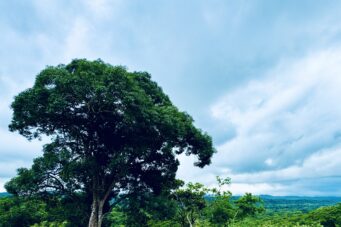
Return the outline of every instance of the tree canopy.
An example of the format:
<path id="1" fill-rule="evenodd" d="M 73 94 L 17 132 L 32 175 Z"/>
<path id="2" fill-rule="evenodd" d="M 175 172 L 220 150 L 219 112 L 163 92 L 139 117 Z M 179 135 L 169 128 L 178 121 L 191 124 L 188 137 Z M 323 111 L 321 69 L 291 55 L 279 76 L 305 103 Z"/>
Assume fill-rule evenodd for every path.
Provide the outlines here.
<path id="1" fill-rule="evenodd" d="M 151 80 L 151 76 L 145 72 L 128 72 L 125 67 L 107 64 L 100 60 L 90 61 L 83 59 L 77 59 L 66 65 L 48 66 L 37 75 L 34 86 L 18 94 L 11 106 L 13 110 L 13 118 L 9 127 L 11 131 L 17 131 L 29 140 L 46 136 L 51 137 L 51 142 L 45 145 L 43 149 L 44 153 L 42 157 L 35 159 L 31 169 L 20 168 L 17 176 L 6 185 L 7 190 L 16 195 L 26 195 L 41 194 L 50 195 L 60 194 L 73 198 L 85 193 L 85 198 L 90 197 L 91 211 L 89 219 L 89 226 L 101 226 L 103 215 L 109 200 L 116 202 L 136 191 L 145 191 L 160 194 L 177 186 L 175 176 L 179 163 L 176 156 L 182 153 L 189 155 L 195 155 L 199 158 L 195 165 L 201 168 L 209 164 L 214 151 L 211 137 L 194 126 L 193 120 L 187 113 L 179 111 L 172 103 L 169 98 L 155 82 Z"/>

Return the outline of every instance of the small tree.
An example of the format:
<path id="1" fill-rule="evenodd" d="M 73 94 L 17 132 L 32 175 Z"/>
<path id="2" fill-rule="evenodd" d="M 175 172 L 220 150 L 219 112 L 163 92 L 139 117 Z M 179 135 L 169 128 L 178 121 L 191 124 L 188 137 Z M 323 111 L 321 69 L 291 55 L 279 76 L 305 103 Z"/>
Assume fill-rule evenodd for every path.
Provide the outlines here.
<path id="1" fill-rule="evenodd" d="M 124 67 L 118 66 L 114 67 L 101 61 L 74 60 L 69 64 L 46 68 L 37 76 L 34 86 L 18 94 L 11 106 L 14 111 L 12 121 L 9 127 L 11 131 L 17 131 L 28 139 L 40 138 L 43 134 L 51 138 L 51 143 L 44 146 L 44 157 L 35 160 L 32 169 L 21 169 L 18 176 L 10 181 L 6 186 L 7 190 L 16 195 L 27 195 L 41 193 L 67 196 L 71 197 L 78 193 L 83 193 L 90 198 L 91 212 L 89 219 L 89 226 L 101 226 L 105 207 L 109 200 L 117 202 L 134 191 L 146 190 L 158 193 L 164 190 L 174 187 L 175 176 L 179 163 L 175 156 L 184 152 L 188 155 L 194 154 L 199 158 L 195 165 L 201 167 L 209 164 L 214 150 L 210 136 L 202 132 L 193 125 L 193 120 L 188 114 L 179 111 L 156 83 L 152 81 L 149 74 L 144 72 L 128 72 Z"/>
<path id="2" fill-rule="evenodd" d="M 25 226 L 29 226 L 36 223 L 46 219 L 48 215 L 46 208 L 46 204 L 40 200 L 34 199 L 29 200 L 13 197 L 9 197 L 5 198 L 0 198 L 0 227 L 13 226 L 19 226 L 17 227 Z"/>
<path id="3" fill-rule="evenodd" d="M 232 204 L 230 200 L 231 200 L 232 193 L 230 191 L 224 190 L 223 191 L 223 186 L 229 185 L 231 183 L 231 179 L 229 178 L 222 178 L 218 176 L 216 177 L 218 185 L 218 188 L 214 188 L 210 189 L 211 196 L 211 200 L 206 210 L 206 214 L 211 223 L 217 226 L 227 226 L 228 222 L 234 217 L 234 210 Z"/>
<path id="4" fill-rule="evenodd" d="M 254 196 L 250 193 L 246 193 L 246 194 L 238 199 L 235 203 L 236 207 L 237 205 L 238 213 L 238 217 L 243 218 L 249 216 L 253 216 L 259 213 L 261 213 L 265 211 L 263 204 L 263 201 L 258 196 Z"/>
<path id="5" fill-rule="evenodd" d="M 209 190 L 199 183 L 188 183 L 185 188 L 181 188 L 176 190 L 173 195 L 175 200 L 178 204 L 178 210 L 176 218 L 178 222 L 179 222 L 181 226 L 188 226 L 192 227 L 199 216 L 201 212 L 206 206 L 205 196 L 208 191 Z"/>
<path id="6" fill-rule="evenodd" d="M 219 226 L 227 224 L 229 220 L 233 217 L 234 209 L 230 200 L 232 195 L 230 191 L 223 190 L 222 186 L 230 184 L 230 178 L 221 178 L 217 176 L 216 179 L 217 179 L 218 187 L 216 188 L 208 188 L 203 185 L 199 183 L 189 183 L 184 187 L 181 188 L 174 191 L 173 196 L 174 200 L 177 201 L 178 212 L 176 218 L 177 222 L 182 226 L 194 226 L 199 223 L 206 225 L 208 223 L 208 219 L 212 224 Z M 207 220 L 201 219 L 206 215 Z"/>

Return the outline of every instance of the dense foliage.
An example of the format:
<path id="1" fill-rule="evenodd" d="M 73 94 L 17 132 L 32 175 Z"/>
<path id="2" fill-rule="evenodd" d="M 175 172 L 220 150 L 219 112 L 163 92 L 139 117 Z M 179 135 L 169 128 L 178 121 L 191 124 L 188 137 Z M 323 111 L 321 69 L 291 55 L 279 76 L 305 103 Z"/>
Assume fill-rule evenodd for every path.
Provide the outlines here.
<path id="1" fill-rule="evenodd" d="M 216 227 L 223 226 L 242 227 L 259 226 L 266 227 L 301 226 L 318 227 L 316 226 L 334 227 L 341 226 L 341 203 L 333 206 L 325 206 L 305 213 L 301 211 L 282 212 L 269 210 L 264 213 L 262 202 L 259 202 L 259 198 L 248 194 L 237 199 L 232 199 L 231 194 L 227 191 L 215 189 L 209 189 L 198 183 L 190 183 L 185 186 L 174 191 L 172 195 L 167 198 L 163 197 L 145 198 L 144 203 L 135 202 L 134 206 L 122 203 L 111 207 L 111 211 L 105 215 L 104 219 L 103 226 L 117 227 L 132 226 L 169 227 L 185 227 L 189 226 L 204 227 Z M 0 227 L 34 226 L 37 227 L 60 227 L 83 226 L 80 220 L 83 214 L 80 212 L 81 208 L 75 209 L 70 209 L 70 205 L 64 202 L 48 201 L 37 198 L 24 199 L 13 197 L 8 197 L 0 198 Z M 245 211 L 240 212 L 241 208 Z M 211 193 L 215 190 L 215 194 Z M 320 201 L 317 197 L 316 201 Z M 237 215 L 241 213 L 244 215 Z"/>
<path id="2" fill-rule="evenodd" d="M 189 183 L 182 187 L 173 191 L 167 201 L 168 206 L 166 208 L 168 215 L 160 215 L 160 210 L 151 210 L 150 208 L 146 214 L 146 222 L 142 225 L 140 221 L 136 226 L 152 226 L 156 227 L 167 226 L 185 227 L 190 226 L 227 226 L 233 223 L 248 217 L 252 217 L 264 212 L 263 204 L 261 202 L 259 198 L 249 193 L 241 197 L 236 201 L 231 201 L 232 193 L 222 189 L 231 182 L 229 178 L 223 179 L 218 177 L 218 188 L 208 188 L 199 183 Z M 119 224 L 116 219 L 116 225 L 129 226 L 135 226 L 128 222 L 134 216 L 128 215 L 124 216 L 124 209 L 118 206 L 113 210 L 117 216 L 117 212 L 122 212 L 119 216 L 124 217 Z M 145 213 L 147 209 L 140 207 Z M 158 215 L 154 215 L 156 211 Z"/>
<path id="3" fill-rule="evenodd" d="M 33 86 L 17 95 L 11 106 L 13 110 L 13 118 L 9 127 L 11 131 L 17 131 L 28 139 L 33 139 L 48 136 L 52 142 L 45 145 L 43 156 L 35 159 L 31 169 L 22 168 L 18 170 L 18 175 L 5 185 L 7 191 L 16 196 L 26 197 L 37 196 L 48 197 L 52 196 L 66 198 L 72 205 L 82 200 L 88 208 L 89 226 L 101 226 L 104 215 L 109 210 L 109 201 L 116 203 L 128 197 L 138 200 L 139 196 L 164 195 L 178 186 L 175 177 L 179 162 L 176 156 L 182 153 L 198 156 L 195 166 L 202 167 L 209 164 L 214 151 L 211 138 L 193 125 L 193 119 L 186 113 L 178 110 L 158 85 L 152 81 L 150 75 L 144 72 L 129 72 L 122 66 L 112 66 L 101 61 L 74 60 L 69 64 L 48 67 L 39 73 Z M 136 206 L 130 203 L 130 207 Z"/>
<path id="4" fill-rule="evenodd" d="M 230 183 L 229 178 L 225 179 L 217 178 L 219 188 L 207 188 L 203 185 L 198 183 L 189 183 L 184 186 L 183 182 L 177 181 L 179 188 L 172 190 L 170 194 L 162 194 L 156 195 L 152 193 L 148 193 L 140 192 L 126 200 L 122 200 L 118 203 L 112 200 L 111 207 L 111 211 L 104 216 L 103 221 L 103 226 L 194 226 L 203 225 L 226 226 L 230 223 L 250 216 L 254 216 L 264 211 L 258 197 L 247 194 L 234 202 L 231 201 L 232 194 L 228 191 L 222 190 L 222 187 Z M 67 200 L 66 197 L 47 194 L 45 196 L 33 197 L 26 197 L 14 196 L 1 199 L 0 210 L 4 214 L 0 216 L 0 222 L 5 226 L 27 226 L 31 225 L 40 226 L 58 225 L 65 226 L 86 226 L 86 218 L 87 208 L 80 199 L 77 204 L 72 200 Z"/>

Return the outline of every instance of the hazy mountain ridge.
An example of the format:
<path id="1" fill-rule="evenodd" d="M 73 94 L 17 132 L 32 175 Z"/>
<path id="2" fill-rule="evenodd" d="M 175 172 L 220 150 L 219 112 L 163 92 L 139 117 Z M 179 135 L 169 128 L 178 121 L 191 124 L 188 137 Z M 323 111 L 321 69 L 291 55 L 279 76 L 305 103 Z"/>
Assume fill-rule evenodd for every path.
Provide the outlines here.
<path id="1" fill-rule="evenodd" d="M 0 192 L 0 198 L 6 197 L 10 196 L 10 194 L 6 192 Z"/>
<path id="2" fill-rule="evenodd" d="M 328 206 L 332 206 L 336 204 L 341 202 L 341 197 L 331 196 L 281 196 L 263 195 L 259 195 L 262 200 L 263 200 L 265 209 L 268 213 L 279 212 L 307 212 L 316 209 L 320 207 Z M 236 200 L 241 196 L 232 196 L 232 200 Z"/>
<path id="3" fill-rule="evenodd" d="M 264 202 L 265 207 L 268 212 L 292 212 L 297 211 L 306 212 L 325 206 L 331 206 L 341 202 L 341 197 L 329 196 L 324 197 L 320 196 L 277 196 L 265 195 L 260 196 Z"/>

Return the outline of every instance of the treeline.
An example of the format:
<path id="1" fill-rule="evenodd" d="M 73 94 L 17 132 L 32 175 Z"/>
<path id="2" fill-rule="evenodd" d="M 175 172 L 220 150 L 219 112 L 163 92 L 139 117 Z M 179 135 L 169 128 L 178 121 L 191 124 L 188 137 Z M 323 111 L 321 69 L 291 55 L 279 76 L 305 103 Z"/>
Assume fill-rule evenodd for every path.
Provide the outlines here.
<path id="1" fill-rule="evenodd" d="M 130 226 L 171 227 L 187 227 L 191 226 L 202 227 L 217 227 L 230 226 L 234 227 L 267 226 L 279 227 L 286 226 L 321 226 L 332 227 L 341 226 L 341 203 L 334 206 L 327 206 L 305 213 L 300 211 L 286 212 L 281 212 L 269 210 L 265 212 L 264 203 L 260 198 L 249 193 L 236 199 L 231 192 L 222 189 L 231 182 L 229 178 L 224 179 L 217 177 L 218 188 L 208 188 L 198 183 L 189 183 L 184 185 L 182 181 L 178 181 L 180 187 L 167 195 L 148 193 L 137 193 L 128 198 L 117 201 L 111 201 L 106 214 L 104 214 L 102 226 L 119 227 Z M 0 227 L 15 227 L 27 226 L 42 227 L 56 227 L 87 226 L 89 215 L 89 209 L 86 196 L 79 194 L 77 200 L 51 194 L 46 194 L 42 196 L 12 196 L 0 198 Z"/>
<path id="2" fill-rule="evenodd" d="M 109 212 L 104 215 L 102 226 L 177 226 L 181 227 L 190 226 L 228 226 L 229 224 L 236 223 L 248 217 L 253 217 L 266 211 L 260 198 L 248 193 L 236 200 L 232 201 L 232 193 L 222 189 L 231 182 L 229 178 L 224 179 L 217 177 L 218 188 L 208 188 L 199 183 L 189 183 L 185 185 L 182 181 L 178 181 L 179 188 L 166 195 L 150 193 L 137 193 L 121 200 L 117 201 L 114 200 L 110 202 Z M 16 195 L 0 199 L 0 226 L 45 226 L 86 226 L 89 218 L 89 209 L 86 196 L 79 194 L 77 200 L 72 199 L 47 193 L 47 194 L 39 196 L 20 196 Z"/>
<path id="3" fill-rule="evenodd" d="M 266 214 L 260 215 L 256 217 L 249 217 L 239 221 L 230 226 L 236 227 L 263 226 L 275 227 L 292 226 L 321 227 L 337 227 L 341 226 L 341 202 L 339 204 L 332 206 L 321 207 L 307 213 L 297 212 L 289 212 L 285 213 L 277 212 L 270 214 Z"/>
<path id="4" fill-rule="evenodd" d="M 268 214 L 273 213 L 285 213 L 289 212 L 300 211 L 304 213 L 311 211 L 323 206 L 332 206 L 340 202 L 341 202 L 341 198 L 340 197 L 322 196 L 324 197 L 315 197 L 293 196 L 277 196 L 261 195 L 260 198 L 264 201 L 264 205 L 266 209 Z"/>

